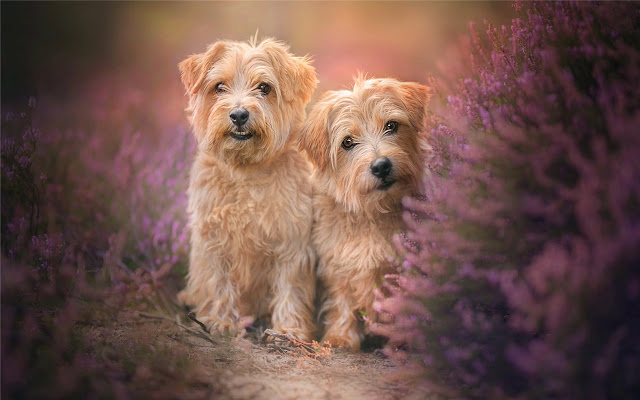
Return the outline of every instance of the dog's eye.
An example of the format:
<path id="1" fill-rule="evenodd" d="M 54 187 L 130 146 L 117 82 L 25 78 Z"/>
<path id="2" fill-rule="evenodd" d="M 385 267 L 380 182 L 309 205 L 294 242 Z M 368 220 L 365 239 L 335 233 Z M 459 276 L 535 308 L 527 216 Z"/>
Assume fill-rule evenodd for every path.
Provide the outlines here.
<path id="1" fill-rule="evenodd" d="M 397 132 L 398 127 L 398 123 L 395 121 L 387 121 L 385 125 L 385 134 L 389 134 Z"/>
<path id="2" fill-rule="evenodd" d="M 348 136 L 346 136 L 343 140 L 341 145 L 345 150 L 349 150 L 355 146 L 355 143 L 352 137 Z"/>
<path id="3" fill-rule="evenodd" d="M 262 94 L 266 95 L 271 91 L 271 87 L 269 84 L 262 82 L 258 87 Z"/>
<path id="4" fill-rule="evenodd" d="M 218 94 L 220 94 L 226 91 L 226 87 L 223 82 L 220 82 L 215 85 L 215 92 Z"/>

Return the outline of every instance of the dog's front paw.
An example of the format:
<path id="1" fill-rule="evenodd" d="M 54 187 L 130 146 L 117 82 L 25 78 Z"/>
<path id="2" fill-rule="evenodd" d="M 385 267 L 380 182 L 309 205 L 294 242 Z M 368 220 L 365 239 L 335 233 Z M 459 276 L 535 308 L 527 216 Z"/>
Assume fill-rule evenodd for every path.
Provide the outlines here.
<path id="1" fill-rule="evenodd" d="M 272 314 L 272 329 L 283 334 L 290 334 L 296 337 L 297 339 L 305 341 L 311 341 L 314 330 L 314 326 L 310 314 L 302 313 L 297 314 L 293 312 L 289 311 L 287 313 L 283 312 L 275 313 Z M 300 307 L 301 309 L 305 309 L 304 307 Z"/>
<path id="2" fill-rule="evenodd" d="M 274 330 L 285 335 L 289 334 L 294 336 L 295 338 L 306 342 L 310 342 L 312 338 L 311 331 L 306 329 L 298 328 L 292 328 L 278 327 L 274 326 Z"/>
<path id="3" fill-rule="evenodd" d="M 333 333 L 329 333 L 324 336 L 321 342 L 329 342 L 332 347 L 342 347 L 347 348 L 353 351 L 359 351 L 360 349 L 361 337 L 355 332 L 347 332 L 343 334 Z"/>
<path id="4" fill-rule="evenodd" d="M 273 331 L 274 330 L 283 334 L 290 334 L 294 336 L 298 339 L 307 342 L 311 340 L 314 329 L 313 323 L 302 316 L 295 318 L 287 317 L 289 318 L 278 318 L 274 316 L 272 318 Z"/>

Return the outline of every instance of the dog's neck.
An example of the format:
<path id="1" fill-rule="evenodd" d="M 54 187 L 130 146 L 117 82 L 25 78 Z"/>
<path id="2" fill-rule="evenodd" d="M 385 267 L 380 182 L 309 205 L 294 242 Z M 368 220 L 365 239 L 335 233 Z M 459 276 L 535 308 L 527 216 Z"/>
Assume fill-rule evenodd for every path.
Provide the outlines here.
<path id="1" fill-rule="evenodd" d="M 362 221 L 368 221 L 376 223 L 380 222 L 389 223 L 392 221 L 401 221 L 404 208 L 401 202 L 395 202 L 388 204 L 381 204 L 353 207 L 326 193 L 321 185 L 318 185 L 318 181 L 314 181 L 314 191 L 316 195 L 324 197 L 330 201 L 334 209 L 342 214 L 347 218 Z"/>
<path id="2" fill-rule="evenodd" d="M 406 229 L 402 216 L 404 209 L 401 203 L 397 203 L 383 211 L 377 210 L 361 210 L 357 211 L 351 210 L 331 196 L 324 194 L 315 194 L 325 199 L 319 199 L 320 202 L 333 208 L 349 226 L 355 227 L 369 231 L 376 231 L 387 240 L 391 242 L 393 235 Z"/>
<path id="3" fill-rule="evenodd" d="M 218 169 L 234 179 L 264 181 L 264 176 L 273 176 L 276 171 L 284 170 L 294 164 L 297 152 L 295 146 L 291 143 L 287 143 L 284 147 L 276 152 L 273 156 L 262 162 L 256 163 L 230 164 L 218 158 L 217 156 L 206 151 L 200 150 L 198 156 L 205 158 Z"/>

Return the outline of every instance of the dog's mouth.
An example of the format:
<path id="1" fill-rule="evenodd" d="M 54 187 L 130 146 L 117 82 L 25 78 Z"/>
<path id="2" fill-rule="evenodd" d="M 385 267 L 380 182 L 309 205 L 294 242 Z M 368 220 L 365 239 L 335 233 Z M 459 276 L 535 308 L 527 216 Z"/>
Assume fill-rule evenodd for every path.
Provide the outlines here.
<path id="1" fill-rule="evenodd" d="M 385 191 L 387 190 L 396 183 L 396 180 L 390 179 L 388 180 L 383 180 L 381 186 L 380 184 L 377 188 L 377 190 Z"/>
<path id="2" fill-rule="evenodd" d="M 244 141 L 249 139 L 253 137 L 255 133 L 251 132 L 229 132 L 229 135 L 234 139 L 240 141 Z"/>

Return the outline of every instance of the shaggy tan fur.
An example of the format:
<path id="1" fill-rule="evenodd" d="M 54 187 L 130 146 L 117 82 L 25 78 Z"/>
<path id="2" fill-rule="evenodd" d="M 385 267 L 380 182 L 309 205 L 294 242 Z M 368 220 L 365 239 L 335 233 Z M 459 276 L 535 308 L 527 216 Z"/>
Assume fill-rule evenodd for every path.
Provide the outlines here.
<path id="1" fill-rule="evenodd" d="M 329 92 L 314 106 L 300 136 L 301 143 L 314 163 L 314 222 L 312 241 L 319 260 L 317 273 L 326 290 L 320 310 L 324 326 L 324 339 L 333 345 L 359 349 L 363 334 L 358 322 L 358 312 L 364 312 L 368 319 L 375 321 L 379 316 L 374 309 L 374 288 L 380 287 L 383 275 L 393 271 L 387 259 L 393 253 L 392 236 L 403 228 L 401 199 L 405 196 L 418 193 L 420 189 L 423 150 L 428 148 L 422 136 L 426 104 L 429 96 L 429 88 L 416 83 L 399 82 L 393 79 L 366 79 L 358 77 L 351 92 L 347 90 Z M 391 168 L 386 177 L 375 176 L 373 165 L 384 157 L 390 161 Z M 345 149 L 344 143 L 352 146 Z"/>
<path id="2" fill-rule="evenodd" d="M 188 192 L 191 235 L 190 262 L 186 288 L 179 294 L 179 300 L 195 307 L 196 315 L 210 330 L 237 332 L 249 321 L 270 316 L 272 328 L 308 341 L 313 331 L 312 307 L 315 294 L 314 257 L 310 244 L 312 217 L 312 190 L 310 182 L 311 167 L 293 141 L 305 117 L 305 106 L 317 84 L 316 74 L 308 59 L 292 56 L 285 45 L 272 39 L 266 39 L 259 43 L 254 40 L 247 42 L 220 41 L 210 46 L 205 53 L 193 55 L 180 63 L 179 67 L 189 98 L 188 115 L 199 147 L 191 172 Z M 233 123 L 231 112 L 243 108 L 250 113 L 246 124 L 240 127 Z"/>

